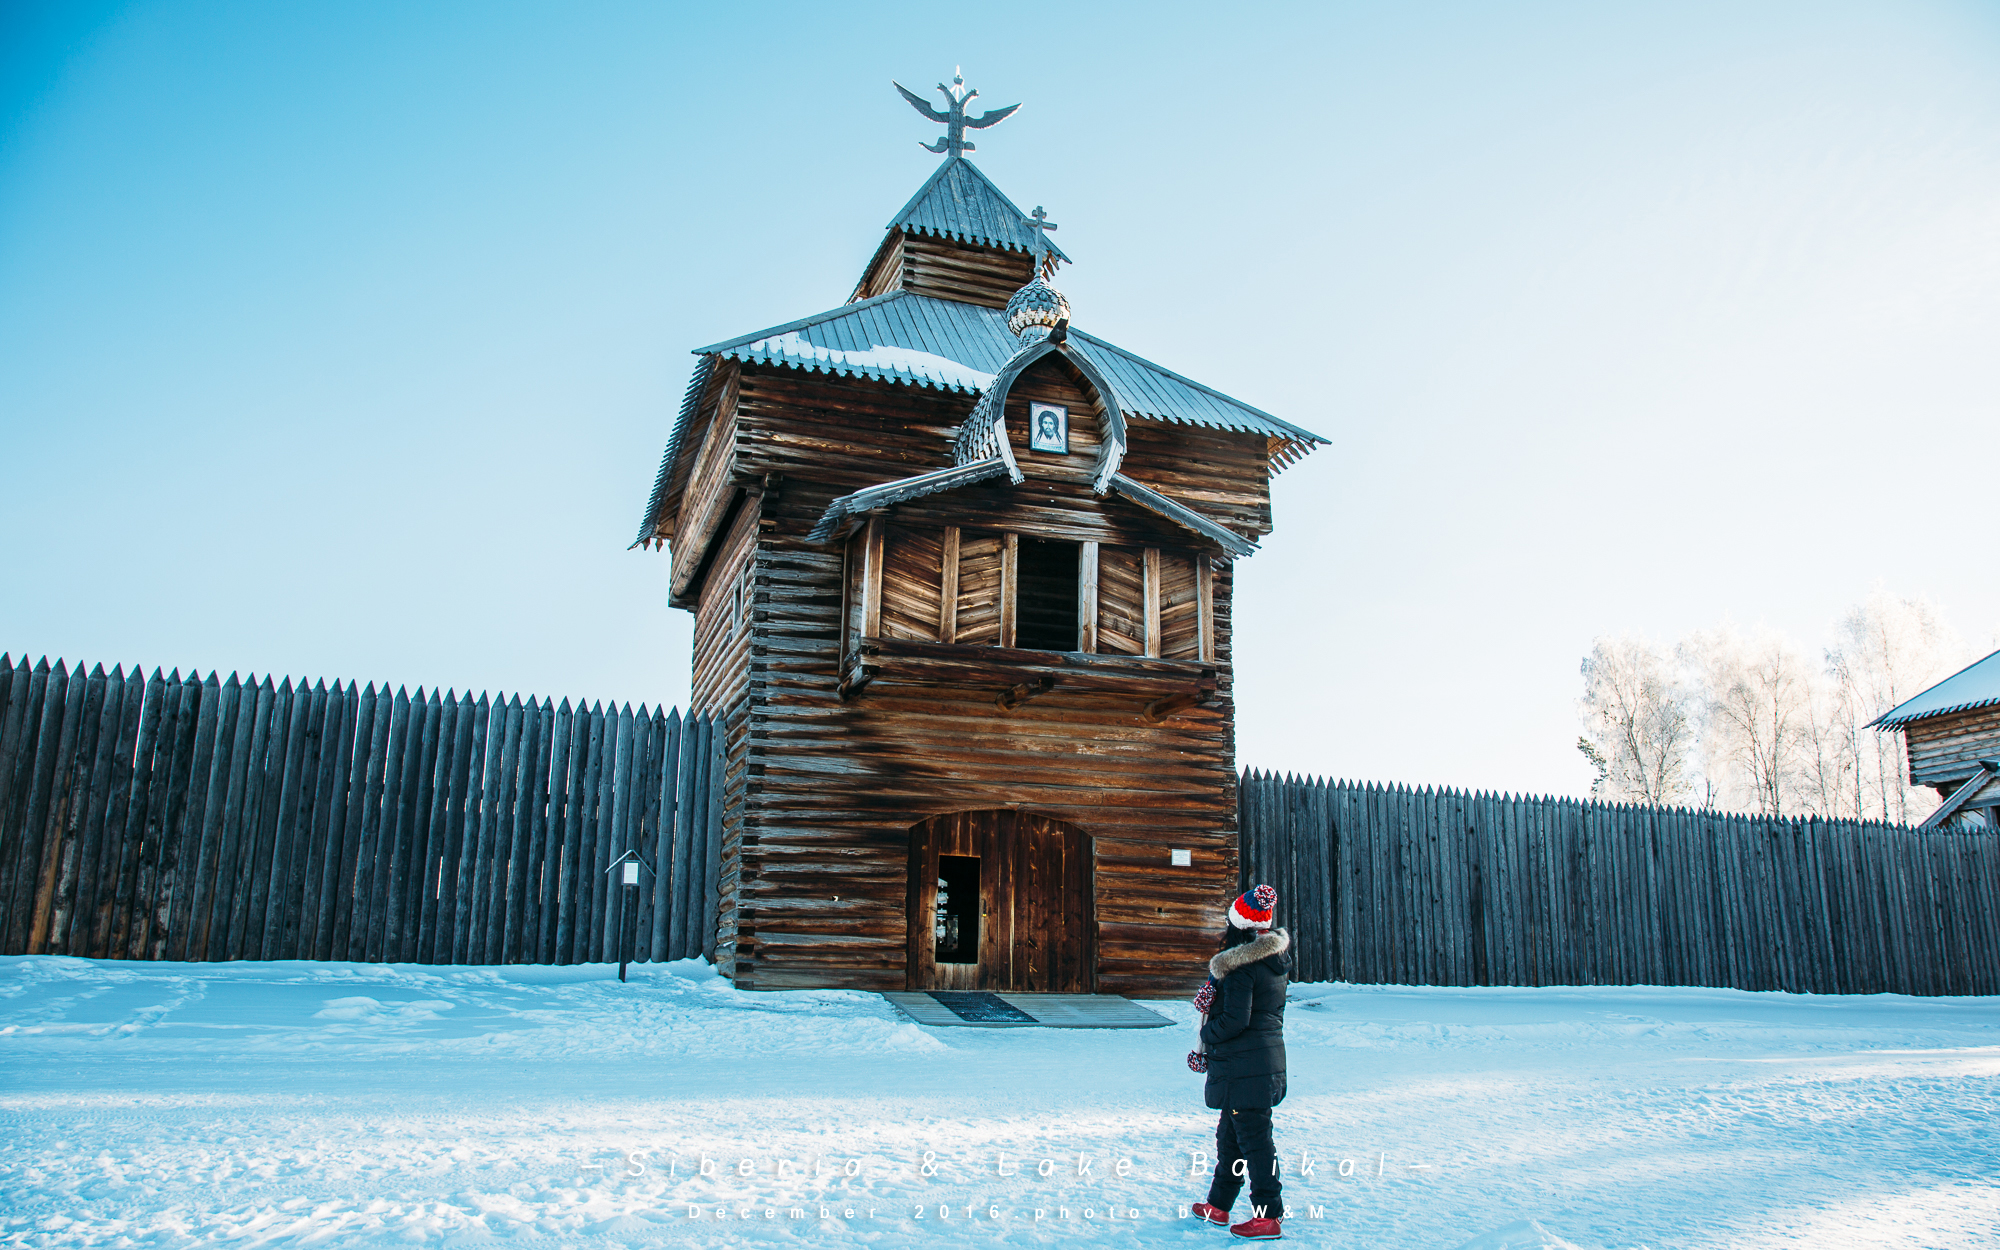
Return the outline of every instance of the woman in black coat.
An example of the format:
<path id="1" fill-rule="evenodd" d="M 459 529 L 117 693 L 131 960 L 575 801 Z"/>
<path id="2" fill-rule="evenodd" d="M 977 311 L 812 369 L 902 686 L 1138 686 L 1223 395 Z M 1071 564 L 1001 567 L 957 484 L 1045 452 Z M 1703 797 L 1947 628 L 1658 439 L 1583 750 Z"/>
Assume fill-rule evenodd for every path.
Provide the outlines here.
<path id="1" fill-rule="evenodd" d="M 1283 1037 L 1283 1015 L 1289 974 L 1289 934 L 1271 926 L 1277 893 L 1262 884 L 1232 903 L 1219 952 L 1210 959 L 1210 981 L 1196 1001 L 1205 1013 L 1200 1031 L 1201 1055 L 1206 1061 L 1206 1104 L 1221 1112 L 1217 1129 L 1217 1161 L 1207 1201 L 1195 1205 L 1194 1214 L 1210 1223 L 1227 1224 L 1229 1210 L 1247 1179 L 1251 1193 L 1251 1219 L 1230 1228 L 1238 1237 L 1277 1239 L 1283 1211 L 1279 1169 L 1272 1133 L 1272 1110 L 1286 1094 L 1286 1058 Z"/>

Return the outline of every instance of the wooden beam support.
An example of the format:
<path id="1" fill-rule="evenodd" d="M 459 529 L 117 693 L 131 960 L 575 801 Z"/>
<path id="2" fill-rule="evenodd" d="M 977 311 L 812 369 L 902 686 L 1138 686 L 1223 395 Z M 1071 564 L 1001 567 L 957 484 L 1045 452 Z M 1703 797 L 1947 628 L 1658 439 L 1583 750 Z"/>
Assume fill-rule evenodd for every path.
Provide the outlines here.
<path id="1" fill-rule="evenodd" d="M 857 655 L 846 662 L 842 671 L 851 674 L 862 663 L 879 672 L 881 680 L 898 684 L 959 686 L 999 690 L 1047 676 L 1065 690 L 1126 696 L 1140 703 L 1200 688 L 1213 688 L 1218 678 L 1215 668 L 1192 662 L 1113 654 L 1090 655 L 1009 649 L 977 644 L 942 644 L 901 639 L 863 640 Z"/>
<path id="2" fill-rule="evenodd" d="M 1216 650 L 1213 583 L 1214 573 L 1212 558 L 1204 554 L 1195 556 L 1198 632 L 1198 658 L 1204 662 L 1214 662 Z"/>
<path id="3" fill-rule="evenodd" d="M 2000 761 L 1982 760 L 1977 762 L 1980 769 L 1949 795 L 1941 804 L 1918 828 L 1920 832 L 1933 830 L 1941 826 L 1956 813 L 1990 781 L 2000 774 Z M 1942 795 L 1944 787 L 1938 787 Z"/>
<path id="4" fill-rule="evenodd" d="M 860 630 L 862 638 L 878 638 L 881 632 L 883 567 L 885 534 L 885 526 L 881 514 L 869 515 L 861 540 L 862 562 L 860 593 L 862 597 Z"/>
<path id="5" fill-rule="evenodd" d="M 699 449 L 691 463 L 674 523 L 675 538 L 670 549 L 669 600 L 684 600 L 711 556 L 709 548 L 726 527 L 734 493 L 737 374 L 733 370 L 708 417 Z"/>
<path id="6" fill-rule="evenodd" d="M 1213 696 L 1213 690 L 1203 689 L 1179 693 L 1152 701 L 1143 707 L 1143 716 L 1149 723 L 1159 724 L 1181 711 L 1191 707 L 1207 703 Z"/>
<path id="7" fill-rule="evenodd" d="M 1055 677 L 1045 675 L 1037 679 L 1020 683 L 1001 692 L 995 700 L 996 704 L 1001 710 L 1010 712 L 1032 699 L 1053 689 L 1056 683 Z"/>
<path id="8" fill-rule="evenodd" d="M 1002 535 L 1000 600 L 999 607 L 999 646 L 1005 648 L 1016 647 L 1019 535 L 1010 531 Z"/>
<path id="9" fill-rule="evenodd" d="M 1144 654 L 1148 657 L 1160 657 L 1162 641 L 1161 620 L 1161 553 L 1158 548 L 1146 548 L 1143 553 L 1142 570 L 1142 596 L 1144 615 Z"/>
<path id="10" fill-rule="evenodd" d="M 856 575 L 859 539 L 850 535 L 842 544 L 841 597 L 839 618 L 840 656 L 841 672 L 859 654 L 860 640 L 854 628 L 853 613 L 857 579 Z"/>
<path id="11" fill-rule="evenodd" d="M 956 639 L 956 622 L 959 587 L 959 563 L 961 532 L 958 526 L 947 526 L 944 530 L 942 549 L 941 597 L 938 636 L 940 643 L 953 643 Z"/>
<path id="12" fill-rule="evenodd" d="M 732 488 L 721 491 L 691 522 L 674 541 L 669 587 L 669 605 L 698 611 L 702 587 L 718 553 L 717 544 L 727 533 L 741 509 L 757 499 L 757 493 Z"/>
<path id="13" fill-rule="evenodd" d="M 838 694 L 841 701 L 846 702 L 860 695 L 878 674 L 879 669 L 873 666 L 856 664 L 838 686 Z"/>
<path id="14" fill-rule="evenodd" d="M 1078 635 L 1078 651 L 1085 653 L 1095 653 L 1097 649 L 1099 560 L 1099 543 L 1093 540 L 1080 543 L 1077 603 Z"/>

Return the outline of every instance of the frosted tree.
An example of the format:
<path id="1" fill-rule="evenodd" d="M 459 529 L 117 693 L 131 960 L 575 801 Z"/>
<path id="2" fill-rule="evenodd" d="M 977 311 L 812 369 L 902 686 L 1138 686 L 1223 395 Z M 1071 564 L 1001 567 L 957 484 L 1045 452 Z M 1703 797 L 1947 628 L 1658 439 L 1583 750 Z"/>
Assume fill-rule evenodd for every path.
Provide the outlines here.
<path id="1" fill-rule="evenodd" d="M 1640 638 L 1598 638 L 1582 665 L 1586 695 L 1578 702 L 1585 728 L 1577 747 L 1597 770 L 1593 797 L 1652 805 L 1692 802 L 1774 814 L 1918 822 L 1939 802 L 1930 790 L 1909 785 L 1902 736 L 1867 729 L 1872 720 L 1977 658 L 1932 602 L 1897 596 L 1879 588 L 1835 622 L 1833 642 L 1817 662 L 1790 640 L 1766 628 L 1748 636 L 1732 625 L 1686 635 L 1669 656 Z"/>
<path id="2" fill-rule="evenodd" d="M 1725 806 L 1741 807 L 1773 815 L 1785 814 L 1809 785 L 1813 682 L 1817 669 L 1791 641 L 1768 630 L 1747 637 L 1730 625 L 1692 634 L 1677 647 L 1677 655 L 1701 684 L 1701 748 L 1709 776 Z"/>
<path id="3" fill-rule="evenodd" d="M 1791 802 L 1796 812 L 1830 818 L 1857 817 L 1864 815 L 1860 799 L 1861 750 L 1866 716 L 1858 719 L 1854 702 L 1846 696 L 1828 668 L 1808 682 L 1798 776 Z"/>
<path id="4" fill-rule="evenodd" d="M 1855 755 L 1852 814 L 1904 823 L 1920 820 L 1937 805 L 1935 795 L 1910 785 L 1900 734 L 1881 734 L 1864 728 L 1870 721 L 1968 663 L 1972 657 L 1963 639 L 1944 622 L 1940 609 L 1928 600 L 1897 597 L 1879 588 L 1837 622 L 1835 644 L 1827 651 L 1827 666 L 1836 690 L 1841 719 Z"/>
<path id="5" fill-rule="evenodd" d="M 1584 695 L 1579 704 L 1585 726 L 1578 748 L 1598 771 L 1592 796 L 1611 801 L 1664 805 L 1691 801 L 1701 789 L 1696 760 L 1696 698 L 1667 656 L 1639 637 L 1599 638 L 1583 662 Z"/>

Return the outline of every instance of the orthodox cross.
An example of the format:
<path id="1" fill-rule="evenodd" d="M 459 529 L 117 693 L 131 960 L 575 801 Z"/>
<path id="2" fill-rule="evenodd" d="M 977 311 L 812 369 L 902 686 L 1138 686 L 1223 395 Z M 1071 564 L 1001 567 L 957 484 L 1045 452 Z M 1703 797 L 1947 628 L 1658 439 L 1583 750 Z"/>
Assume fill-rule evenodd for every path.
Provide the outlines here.
<path id="1" fill-rule="evenodd" d="M 948 152 L 954 157 L 976 149 L 975 145 L 965 140 L 964 133 L 967 128 L 982 129 L 995 125 L 1019 110 L 1019 104 L 996 110 L 988 110 L 976 118 L 967 116 L 965 106 L 978 94 L 976 90 L 966 88 L 962 76 L 955 72 L 952 86 L 948 87 L 941 83 L 936 88 L 946 96 L 949 109 L 941 112 L 899 83 L 892 82 L 900 94 L 919 112 L 929 119 L 947 125 L 948 131 L 934 144 L 919 144 L 926 150 L 940 154 Z"/>
<path id="2" fill-rule="evenodd" d="M 1035 232 L 1034 252 L 1036 265 L 1036 273 L 1040 274 L 1046 265 L 1050 246 L 1046 236 L 1046 231 L 1058 229 L 1057 224 L 1046 220 L 1045 208 L 1038 205 L 1023 223 L 1031 230 Z"/>

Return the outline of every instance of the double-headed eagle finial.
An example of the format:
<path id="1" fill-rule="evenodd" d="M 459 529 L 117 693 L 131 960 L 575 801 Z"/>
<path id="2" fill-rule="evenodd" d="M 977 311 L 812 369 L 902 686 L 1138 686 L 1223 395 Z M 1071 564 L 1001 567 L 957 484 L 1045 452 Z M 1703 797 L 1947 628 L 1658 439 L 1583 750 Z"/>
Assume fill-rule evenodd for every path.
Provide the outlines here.
<path id="1" fill-rule="evenodd" d="M 987 111 L 976 118 L 966 116 L 965 107 L 979 93 L 964 86 L 961 70 L 955 70 L 953 84 L 948 87 L 941 83 L 935 88 L 945 95 L 949 108 L 942 112 L 927 103 L 924 99 L 892 80 L 899 93 L 919 112 L 929 119 L 947 125 L 947 133 L 934 144 L 919 144 L 928 151 L 956 156 L 976 149 L 975 145 L 965 140 L 965 129 L 983 129 L 993 126 L 1015 113 L 1021 106 L 1017 104 L 1001 109 Z"/>

